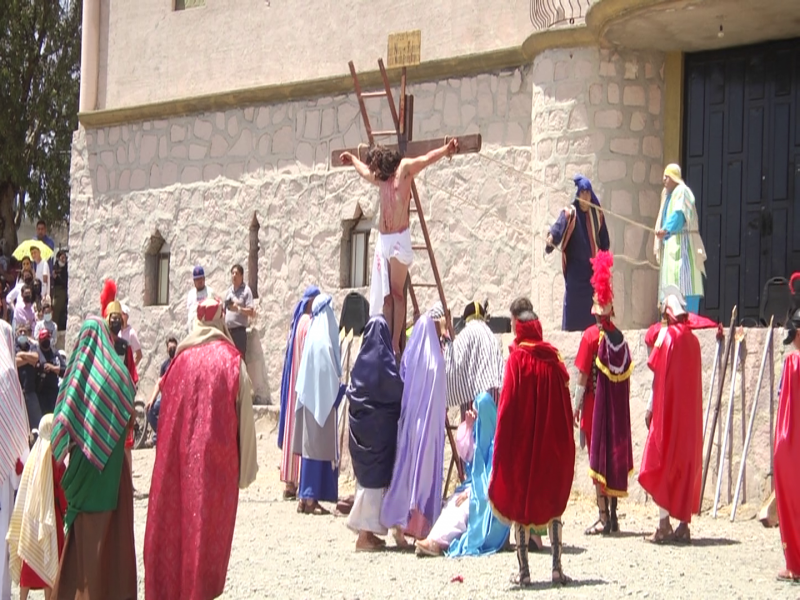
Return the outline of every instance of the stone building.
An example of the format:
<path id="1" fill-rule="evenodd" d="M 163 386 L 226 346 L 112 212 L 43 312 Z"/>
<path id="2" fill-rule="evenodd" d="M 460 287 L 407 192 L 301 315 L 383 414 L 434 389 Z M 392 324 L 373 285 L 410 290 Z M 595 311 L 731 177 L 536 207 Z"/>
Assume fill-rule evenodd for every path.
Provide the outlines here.
<path id="1" fill-rule="evenodd" d="M 571 357 L 577 349 L 577 336 L 558 333 L 564 285 L 557 253 L 543 257 L 545 230 L 573 195 L 572 176 L 578 171 L 591 178 L 604 206 L 626 219 L 607 217 L 616 264 L 616 314 L 624 329 L 643 329 L 656 319 L 657 272 L 653 267 L 652 234 L 629 221 L 654 226 L 665 163 L 679 161 L 698 198 L 702 229 L 709 255 L 705 314 L 726 322 L 735 303 L 744 317 L 758 319 L 761 289 L 768 279 L 800 268 L 800 42 L 797 38 L 800 4 L 791 0 L 602 0 L 477 2 L 352 1 L 324 6 L 310 0 L 141 0 L 131 3 L 84 0 L 80 127 L 74 137 L 72 161 L 70 311 L 73 336 L 83 315 L 96 311 L 103 277 L 115 276 L 145 346 L 144 387 L 154 379 L 166 336 L 182 332 L 193 264 L 202 264 L 214 289 L 225 290 L 231 264 L 245 264 L 247 281 L 258 291 L 256 324 L 267 369 L 259 384 L 262 396 L 276 398 L 291 308 L 306 285 L 314 282 L 334 296 L 338 313 L 343 297 L 354 288 L 367 293 L 362 245 L 372 246 L 357 200 L 375 193 L 350 170 L 330 168 L 331 152 L 367 142 L 347 65 L 353 59 L 367 88 L 378 85 L 377 59 L 386 55 L 388 33 L 421 29 L 421 64 L 409 68 L 416 140 L 480 132 L 484 149 L 431 167 L 417 180 L 449 304 L 457 311 L 466 301 L 487 299 L 498 314 L 520 293 L 530 294 L 551 338 Z M 391 128 L 390 112 L 383 99 L 370 99 L 367 106 L 375 128 Z M 638 345 L 637 389 L 646 390 L 648 379 L 640 333 L 630 333 Z M 419 254 L 412 276 L 431 281 L 426 258 Z M 763 458 L 747 477 L 754 480 L 769 469 Z M 429 305 L 435 297 L 426 289 L 420 303 Z M 636 398 L 635 412 L 640 415 L 646 398 Z"/>

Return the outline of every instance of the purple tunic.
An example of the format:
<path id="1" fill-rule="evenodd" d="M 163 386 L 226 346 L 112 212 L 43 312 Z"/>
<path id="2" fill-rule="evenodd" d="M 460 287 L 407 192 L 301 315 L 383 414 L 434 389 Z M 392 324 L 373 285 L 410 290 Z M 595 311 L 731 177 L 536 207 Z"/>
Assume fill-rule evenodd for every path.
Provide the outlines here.
<path id="1" fill-rule="evenodd" d="M 388 528 L 399 526 L 409 535 L 417 539 L 424 539 L 441 512 L 446 414 L 446 377 L 444 361 L 434 322 L 425 314 L 416 323 L 402 359 L 401 372 L 404 382 L 401 413 L 398 432 L 396 456 L 391 483 L 384 497 L 381 512 L 381 523 Z"/>
<path id="2" fill-rule="evenodd" d="M 633 367 L 627 343 L 619 332 L 620 342 L 614 346 L 605 332 L 601 337 L 596 363 L 598 373 L 594 406 L 590 452 L 590 476 L 603 485 L 605 495 L 616 497 L 627 497 L 628 478 L 634 467 L 632 448 L 630 410 L 629 402 L 630 390 L 630 377 Z"/>

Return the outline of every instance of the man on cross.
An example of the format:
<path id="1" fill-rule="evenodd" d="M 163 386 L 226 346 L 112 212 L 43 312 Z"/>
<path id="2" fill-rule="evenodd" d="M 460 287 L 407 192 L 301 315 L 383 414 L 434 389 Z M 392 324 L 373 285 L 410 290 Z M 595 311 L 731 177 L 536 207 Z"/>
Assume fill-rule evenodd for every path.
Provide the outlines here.
<path id="1" fill-rule="evenodd" d="M 446 156 L 450 157 L 458 151 L 458 140 L 450 139 L 448 143 L 419 157 L 403 158 L 398 151 L 389 149 L 380 145 L 372 146 L 366 156 L 366 164 L 350 152 L 344 152 L 339 156 L 343 164 L 353 166 L 361 177 L 379 187 L 379 213 L 378 226 L 379 230 L 372 270 L 370 296 L 370 317 L 382 313 L 391 327 L 393 349 L 397 357 L 400 353 L 400 337 L 405 324 L 406 313 L 405 298 L 405 285 L 409 268 L 413 261 L 413 252 L 409 226 L 409 211 L 413 178 L 425 168 Z M 370 214 L 365 214 L 369 219 L 375 212 L 374 207 Z"/>

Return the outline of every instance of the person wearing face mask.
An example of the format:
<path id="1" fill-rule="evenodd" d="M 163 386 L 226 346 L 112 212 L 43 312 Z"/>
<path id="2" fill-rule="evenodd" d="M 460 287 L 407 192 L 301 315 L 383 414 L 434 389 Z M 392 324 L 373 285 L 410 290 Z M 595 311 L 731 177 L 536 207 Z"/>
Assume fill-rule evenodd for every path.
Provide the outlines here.
<path id="1" fill-rule="evenodd" d="M 37 321 L 33 303 L 34 297 L 33 290 L 30 285 L 24 284 L 22 288 L 20 297 L 21 301 L 16 304 L 14 311 L 14 318 L 15 327 L 18 328 L 23 325 L 27 325 L 30 331 L 34 330 Z"/>
<path id="2" fill-rule="evenodd" d="M 135 365 L 138 367 L 143 355 L 137 332 L 129 323 L 130 309 L 126 304 L 122 304 L 122 313 L 123 327 L 119 335 L 123 339 L 129 344 L 134 357 Z"/>
<path id="3" fill-rule="evenodd" d="M 53 319 L 60 331 L 66 330 L 68 299 L 67 291 L 68 281 L 67 255 L 64 250 L 60 250 L 57 255 L 57 259 L 53 271 L 53 279 L 51 289 L 52 297 Z"/>
<path id="4" fill-rule="evenodd" d="M 34 338 L 39 340 L 39 333 L 44 330 L 49 331 L 50 337 L 53 341 L 57 340 L 58 327 L 57 326 L 53 319 L 52 305 L 49 300 L 44 300 L 42 304 L 42 316 L 41 320 L 38 320 L 34 329 Z"/>
<path id="5" fill-rule="evenodd" d="M 175 355 L 178 344 L 176 337 L 170 337 L 167 341 L 167 346 L 168 358 L 164 360 L 160 368 L 160 375 L 149 400 L 146 405 L 146 411 L 148 422 L 153 430 L 153 445 L 156 446 L 157 436 L 157 429 L 161 403 L 161 395 L 160 393 L 162 380 L 168 369 Z"/>
<path id="6" fill-rule="evenodd" d="M 39 343 L 39 362 L 40 370 L 38 390 L 39 403 L 43 414 L 53 413 L 55 407 L 59 390 L 59 378 L 64 376 L 66 365 L 61 356 L 53 346 L 50 332 L 46 329 L 41 329 L 35 336 Z"/>
<path id="7" fill-rule="evenodd" d="M 16 363 L 19 381 L 25 400 L 29 423 L 37 424 L 42 416 L 39 398 L 37 392 L 37 375 L 40 357 L 38 347 L 30 338 L 31 331 L 29 325 L 17 323 L 16 332 Z"/>
<path id="8" fill-rule="evenodd" d="M 16 276 L 16 283 L 6 296 L 6 300 L 12 311 L 17 305 L 22 303 L 21 294 L 23 285 L 28 285 L 33 288 L 35 277 L 32 268 L 31 262 L 28 257 L 24 257 L 21 261 L 21 266 Z"/>

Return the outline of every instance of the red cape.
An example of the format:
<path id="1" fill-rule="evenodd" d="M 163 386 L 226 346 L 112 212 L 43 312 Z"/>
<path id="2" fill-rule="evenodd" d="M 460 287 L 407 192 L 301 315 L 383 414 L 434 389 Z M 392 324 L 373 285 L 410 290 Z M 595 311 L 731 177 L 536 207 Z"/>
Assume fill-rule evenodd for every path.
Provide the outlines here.
<path id="1" fill-rule="evenodd" d="M 223 593 L 230 556 L 237 510 L 239 466 L 237 399 L 239 383 L 240 354 L 231 342 L 219 340 L 188 348 L 176 355 L 161 383 L 162 402 L 158 426 L 158 442 L 150 492 L 144 550 L 146 596 L 148 600 L 172 600 L 178 598 L 216 598 Z"/>
<path id="2" fill-rule="evenodd" d="M 591 435 L 593 423 L 594 401 L 595 397 L 594 382 L 591 377 L 599 346 L 600 334 L 600 328 L 596 325 L 592 325 L 583 332 L 574 364 L 580 373 L 589 376 L 586 386 L 583 407 L 581 414 L 580 429 L 585 435 L 587 451 L 591 449 Z"/>
<path id="3" fill-rule="evenodd" d="M 661 346 L 653 349 L 647 364 L 654 371 L 652 419 L 643 454 L 638 483 L 651 495 L 658 506 L 669 511 L 670 516 L 684 522 L 690 522 L 692 514 L 700 511 L 703 437 L 701 347 L 689 324 L 683 322 L 670 325 Z"/>
<path id="4" fill-rule="evenodd" d="M 795 350 L 786 358 L 781 383 L 781 390 L 776 422 L 774 452 L 774 474 L 776 499 L 781 537 L 783 544 L 787 570 L 795 576 L 800 576 L 800 480 L 797 466 L 800 461 L 800 351 Z"/>
<path id="5" fill-rule="evenodd" d="M 568 386 L 569 378 L 566 368 L 555 348 L 542 340 L 540 322 L 517 322 L 515 346 L 506 363 L 504 381 L 499 402 L 492 471 L 488 492 L 490 501 L 496 514 L 504 521 L 540 528 L 564 513 L 569 497 L 574 474 L 575 451 L 571 405 Z"/>
<path id="6" fill-rule="evenodd" d="M 722 326 L 710 319 L 692 313 L 688 313 L 688 317 L 686 322 L 691 330 L 718 328 L 718 336 L 723 335 Z M 652 348 L 656 340 L 662 326 L 662 322 L 660 321 L 650 326 L 647 331 L 645 337 L 645 342 L 648 348 Z"/>

